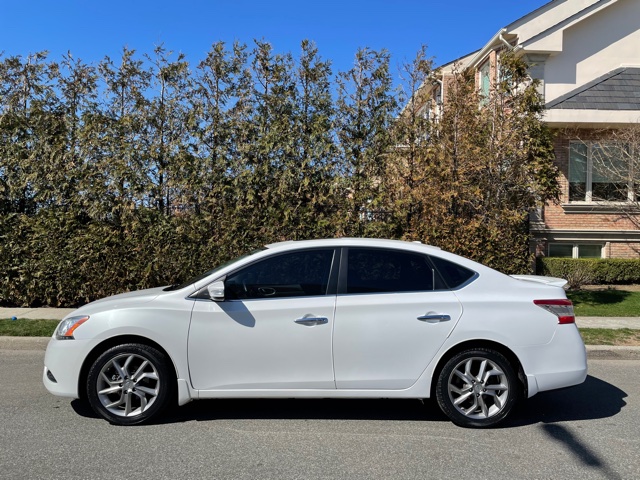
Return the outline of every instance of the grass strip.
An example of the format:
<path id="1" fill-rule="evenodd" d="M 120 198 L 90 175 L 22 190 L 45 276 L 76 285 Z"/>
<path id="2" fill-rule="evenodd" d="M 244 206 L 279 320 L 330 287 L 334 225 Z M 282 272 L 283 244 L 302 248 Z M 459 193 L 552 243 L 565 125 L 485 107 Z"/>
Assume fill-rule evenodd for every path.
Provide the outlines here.
<path id="1" fill-rule="evenodd" d="M 585 344 L 590 345 L 628 346 L 640 346 L 640 330 L 627 328 L 617 329 L 593 328 L 583 328 L 579 330 Z"/>
<path id="2" fill-rule="evenodd" d="M 567 291 L 567 297 L 572 300 L 574 307 L 574 311 L 577 316 L 585 316 L 626 317 L 635 317 L 640 316 L 640 292 L 635 292 L 610 289 L 603 290 L 589 290 Z"/>
<path id="3" fill-rule="evenodd" d="M 15 320 L 7 319 L 0 319 L 0 336 L 42 337 L 50 337 L 54 331 L 60 320 L 34 319 L 19 319 Z"/>
<path id="4" fill-rule="evenodd" d="M 640 330 L 627 328 L 619 329 L 591 328 L 583 328 L 579 330 L 586 345 L 638 346 L 640 346 Z M 20 319 L 16 320 L 6 319 L 0 319 L 0 336 L 43 337 L 50 337 L 59 322 L 58 320 L 44 320 Z"/>

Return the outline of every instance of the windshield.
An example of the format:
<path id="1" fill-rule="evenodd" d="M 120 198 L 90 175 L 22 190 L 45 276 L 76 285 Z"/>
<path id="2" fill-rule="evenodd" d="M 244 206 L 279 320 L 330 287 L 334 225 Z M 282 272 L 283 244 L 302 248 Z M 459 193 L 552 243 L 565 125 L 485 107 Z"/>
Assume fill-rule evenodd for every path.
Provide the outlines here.
<path id="1" fill-rule="evenodd" d="M 240 256 L 226 262 L 220 265 L 213 269 L 192 278 L 180 284 L 175 284 L 167 287 L 162 290 L 165 291 L 173 291 L 182 289 L 187 287 L 211 275 L 212 275 L 233 263 L 259 252 L 264 250 L 267 248 L 263 248 L 254 250 L 249 253 Z"/>

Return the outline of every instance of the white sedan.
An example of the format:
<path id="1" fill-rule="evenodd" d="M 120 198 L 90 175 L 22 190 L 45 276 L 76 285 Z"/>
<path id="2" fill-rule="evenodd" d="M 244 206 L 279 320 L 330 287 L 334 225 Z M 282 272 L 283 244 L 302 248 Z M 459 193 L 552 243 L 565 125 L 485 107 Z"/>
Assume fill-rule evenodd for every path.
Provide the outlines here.
<path id="1" fill-rule="evenodd" d="M 489 427 L 505 419 L 518 399 L 530 397 L 539 392 L 583 383 L 587 374 L 586 352 L 575 323 L 572 304 L 566 297 L 562 280 L 535 276 L 512 277 L 456 255 L 420 243 L 367 239 L 335 239 L 275 243 L 182 284 L 117 295 L 85 305 L 61 321 L 47 347 L 43 380 L 47 389 L 55 395 L 86 399 L 97 413 L 114 424 L 132 425 L 154 418 L 169 404 L 207 398 L 435 398 L 444 413 L 458 426 Z"/>

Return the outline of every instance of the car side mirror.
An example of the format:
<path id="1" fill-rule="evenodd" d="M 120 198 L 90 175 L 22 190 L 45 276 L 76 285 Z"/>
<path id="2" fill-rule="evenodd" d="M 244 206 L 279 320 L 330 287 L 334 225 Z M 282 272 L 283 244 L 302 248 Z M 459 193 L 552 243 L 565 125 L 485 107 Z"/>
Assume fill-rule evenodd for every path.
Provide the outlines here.
<path id="1" fill-rule="evenodd" d="M 224 301 L 225 297 L 225 288 L 224 281 L 217 281 L 212 283 L 207 286 L 207 290 L 212 301 Z"/>

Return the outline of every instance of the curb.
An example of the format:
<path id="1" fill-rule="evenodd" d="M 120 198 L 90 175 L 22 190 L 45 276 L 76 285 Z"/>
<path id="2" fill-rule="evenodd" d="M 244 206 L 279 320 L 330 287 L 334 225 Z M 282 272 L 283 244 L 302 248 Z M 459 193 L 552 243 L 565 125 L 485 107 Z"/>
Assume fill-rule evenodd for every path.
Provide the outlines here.
<path id="1" fill-rule="evenodd" d="M 640 360 L 640 347 L 636 346 L 619 346 L 597 345 L 586 345 L 588 359 L 619 360 Z"/>
<path id="2" fill-rule="evenodd" d="M 588 359 L 599 360 L 640 360 L 640 347 L 636 346 L 618 346 L 596 345 L 588 345 L 586 348 Z M 46 350 L 50 337 L 22 337 L 0 336 L 0 350 L 29 350 L 42 351 Z"/>

